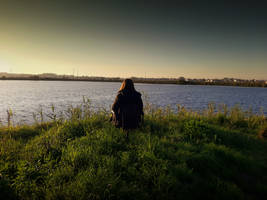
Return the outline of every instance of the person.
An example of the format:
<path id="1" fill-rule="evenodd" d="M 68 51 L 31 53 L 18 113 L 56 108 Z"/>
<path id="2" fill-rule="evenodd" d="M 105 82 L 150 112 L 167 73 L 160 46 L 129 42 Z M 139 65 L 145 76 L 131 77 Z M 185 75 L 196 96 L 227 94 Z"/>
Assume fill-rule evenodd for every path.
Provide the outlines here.
<path id="1" fill-rule="evenodd" d="M 119 128 L 123 128 L 125 130 L 134 129 L 139 127 L 143 119 L 144 114 L 143 109 L 143 104 L 141 96 L 141 94 L 135 90 L 134 84 L 132 80 L 130 79 L 125 79 L 123 82 L 112 106 L 112 111 L 113 113 L 111 121 L 115 124 L 115 126 Z"/>

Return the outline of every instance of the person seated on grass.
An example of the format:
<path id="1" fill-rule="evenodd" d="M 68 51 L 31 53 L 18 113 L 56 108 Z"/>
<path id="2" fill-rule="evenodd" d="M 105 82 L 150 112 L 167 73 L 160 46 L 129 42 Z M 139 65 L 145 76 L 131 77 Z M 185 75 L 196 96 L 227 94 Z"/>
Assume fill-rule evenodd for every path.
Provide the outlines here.
<path id="1" fill-rule="evenodd" d="M 116 127 L 125 129 L 126 130 L 134 129 L 139 127 L 143 119 L 144 114 L 143 109 L 143 104 L 141 96 L 141 94 L 135 90 L 134 84 L 132 80 L 130 79 L 125 79 L 123 82 L 112 106 L 112 111 L 113 115 L 111 120 Z"/>

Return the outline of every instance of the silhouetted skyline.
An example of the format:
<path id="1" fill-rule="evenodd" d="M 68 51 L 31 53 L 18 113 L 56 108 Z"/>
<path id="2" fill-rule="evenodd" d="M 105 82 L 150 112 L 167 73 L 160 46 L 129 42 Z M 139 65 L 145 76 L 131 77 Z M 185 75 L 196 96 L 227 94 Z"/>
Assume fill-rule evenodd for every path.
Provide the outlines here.
<path id="1" fill-rule="evenodd" d="M 52 1 L 30 0 L 21 2 L 0 0 L 1 4 L 0 9 L 0 71 L 20 73 L 38 73 L 79 74 L 93 76 L 116 76 L 125 77 L 129 76 L 166 77 L 178 77 L 215 78 L 232 77 L 250 79 L 266 79 L 267 75 L 267 7 L 264 1 L 194 1 L 190 0 L 172 1 L 63 1 L 56 0 Z"/>

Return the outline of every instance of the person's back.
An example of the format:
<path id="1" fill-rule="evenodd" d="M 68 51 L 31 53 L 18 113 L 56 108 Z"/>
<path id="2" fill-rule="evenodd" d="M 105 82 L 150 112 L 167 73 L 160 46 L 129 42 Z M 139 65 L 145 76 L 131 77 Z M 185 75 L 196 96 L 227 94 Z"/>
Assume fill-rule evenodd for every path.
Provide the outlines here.
<path id="1" fill-rule="evenodd" d="M 132 81 L 130 79 L 126 79 L 123 84 L 118 94 L 112 107 L 113 112 L 114 110 L 113 122 L 115 123 L 116 127 L 120 127 L 126 130 L 131 129 L 137 128 L 140 124 L 143 113 L 143 103 L 141 98 L 141 94 L 139 92 L 135 91 Z M 131 85 L 132 86 L 128 86 L 127 83 Z"/>

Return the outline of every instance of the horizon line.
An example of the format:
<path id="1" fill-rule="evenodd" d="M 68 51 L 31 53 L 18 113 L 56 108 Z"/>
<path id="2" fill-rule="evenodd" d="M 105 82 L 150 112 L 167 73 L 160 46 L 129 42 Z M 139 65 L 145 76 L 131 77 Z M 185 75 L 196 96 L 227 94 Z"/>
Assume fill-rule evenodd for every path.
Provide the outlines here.
<path id="1" fill-rule="evenodd" d="M 259 79 L 253 78 L 249 79 L 243 78 L 230 77 L 216 78 L 212 78 L 208 77 L 204 78 L 205 77 L 198 78 L 192 77 L 194 78 L 189 78 L 184 76 L 170 77 L 165 76 L 157 77 L 148 77 L 146 74 L 145 77 L 135 76 L 127 76 L 123 77 L 117 76 L 110 76 L 92 75 L 83 75 L 65 74 L 59 74 L 51 72 L 41 73 L 25 73 L 7 72 L 1 72 L 0 70 L 0 74 L 15 75 L 27 75 L 31 76 L 46 75 L 62 76 L 79 77 L 89 77 L 108 78 L 117 78 L 121 79 L 132 78 L 153 79 L 177 79 L 181 78 L 190 79 L 201 79 L 210 80 L 214 80 L 219 79 L 217 80 L 227 79 L 246 80 L 254 80 L 263 81 L 267 81 L 267 79 Z"/>

